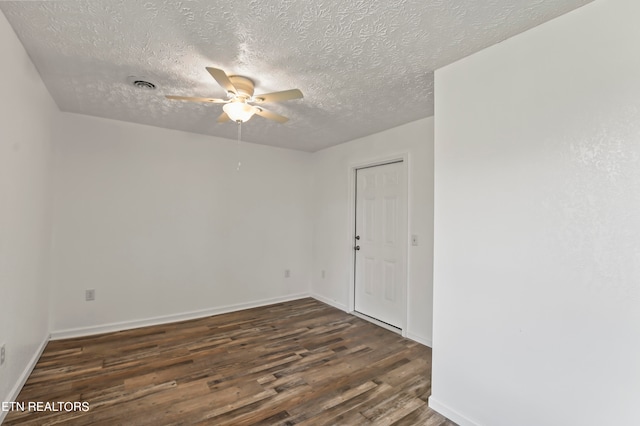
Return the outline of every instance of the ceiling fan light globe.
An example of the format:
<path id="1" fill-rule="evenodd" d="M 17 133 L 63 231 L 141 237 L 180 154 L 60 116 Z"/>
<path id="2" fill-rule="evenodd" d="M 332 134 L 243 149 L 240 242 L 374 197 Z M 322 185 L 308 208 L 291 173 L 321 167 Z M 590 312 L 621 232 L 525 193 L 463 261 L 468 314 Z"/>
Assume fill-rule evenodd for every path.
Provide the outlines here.
<path id="1" fill-rule="evenodd" d="M 257 107 L 245 103 L 239 102 L 231 102 L 224 105 L 223 108 L 224 112 L 228 115 L 231 120 L 237 122 L 246 122 L 258 111 Z"/>

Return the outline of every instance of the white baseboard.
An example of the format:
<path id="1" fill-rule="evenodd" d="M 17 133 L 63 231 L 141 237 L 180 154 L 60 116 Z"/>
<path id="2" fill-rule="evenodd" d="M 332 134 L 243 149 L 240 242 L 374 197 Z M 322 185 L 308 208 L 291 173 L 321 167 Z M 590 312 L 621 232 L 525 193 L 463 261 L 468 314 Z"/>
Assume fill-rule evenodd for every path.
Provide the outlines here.
<path id="1" fill-rule="evenodd" d="M 30 360 L 15 384 L 8 394 L 4 401 L 11 402 L 15 402 L 20 392 L 40 358 L 46 346 L 50 339 L 50 335 L 46 335 L 42 342 Z M 0 424 L 2 424 L 8 412 L 0 410 Z"/>
<path id="2" fill-rule="evenodd" d="M 472 420 L 434 398 L 432 395 L 428 399 L 428 406 L 435 411 L 446 417 L 456 423 L 460 426 L 481 426 L 481 424 Z"/>
<path id="3" fill-rule="evenodd" d="M 406 336 L 407 338 L 426 346 L 430 348 L 432 348 L 432 340 L 411 332 L 412 331 L 407 331 L 407 335 Z"/>
<path id="4" fill-rule="evenodd" d="M 51 333 L 51 340 L 56 340 L 94 335 L 149 326 L 158 325 L 200 318 L 248 309 L 310 297 L 309 293 L 303 293 L 277 297 L 244 303 L 229 305 L 213 308 L 183 313 L 150 318 L 139 320 L 127 321 L 96 326 L 78 328 L 55 331 Z"/>
<path id="5" fill-rule="evenodd" d="M 316 293 L 311 293 L 310 297 L 311 297 L 318 300 L 319 301 L 334 307 L 341 310 L 345 312 L 349 312 L 347 306 L 336 301 L 320 295 Z"/>
<path id="6" fill-rule="evenodd" d="M 324 303 L 334 307 L 348 313 L 350 313 L 360 317 L 357 312 L 351 312 L 346 305 L 340 303 L 334 300 L 318 294 L 312 292 L 310 296 Z M 428 347 L 432 348 L 432 340 L 411 332 L 407 330 L 407 338 L 417 342 Z M 391 328 L 383 323 L 375 322 L 379 325 L 392 331 L 397 332 L 396 328 Z M 368 317 L 363 316 L 361 317 L 365 319 L 371 321 L 372 319 Z"/>

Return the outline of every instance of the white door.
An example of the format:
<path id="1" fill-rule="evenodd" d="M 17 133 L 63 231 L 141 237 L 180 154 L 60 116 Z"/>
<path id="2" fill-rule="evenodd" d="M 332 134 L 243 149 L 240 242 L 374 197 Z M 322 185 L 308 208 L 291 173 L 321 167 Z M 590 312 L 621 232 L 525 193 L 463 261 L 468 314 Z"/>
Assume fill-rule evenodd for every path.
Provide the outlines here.
<path id="1" fill-rule="evenodd" d="M 355 225 L 356 233 L 354 242 L 355 256 L 355 311 L 401 329 L 406 311 L 405 291 L 406 287 L 407 204 L 406 166 L 403 161 L 393 163 L 358 169 L 356 171 L 356 209 Z"/>

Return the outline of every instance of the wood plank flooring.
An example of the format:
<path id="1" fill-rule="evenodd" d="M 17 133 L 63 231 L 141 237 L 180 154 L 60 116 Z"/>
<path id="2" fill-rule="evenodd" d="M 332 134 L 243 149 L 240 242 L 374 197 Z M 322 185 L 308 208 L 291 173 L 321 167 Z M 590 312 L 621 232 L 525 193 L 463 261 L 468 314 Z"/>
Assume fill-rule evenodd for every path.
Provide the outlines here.
<path id="1" fill-rule="evenodd" d="M 295 301 L 188 321 L 81 338 L 50 342 L 19 396 L 16 402 L 89 402 L 89 411 L 11 411 L 3 424 L 180 425 L 399 425 L 456 426 L 427 407 L 427 399 L 430 394 L 431 349 L 312 299 L 308 298 Z"/>

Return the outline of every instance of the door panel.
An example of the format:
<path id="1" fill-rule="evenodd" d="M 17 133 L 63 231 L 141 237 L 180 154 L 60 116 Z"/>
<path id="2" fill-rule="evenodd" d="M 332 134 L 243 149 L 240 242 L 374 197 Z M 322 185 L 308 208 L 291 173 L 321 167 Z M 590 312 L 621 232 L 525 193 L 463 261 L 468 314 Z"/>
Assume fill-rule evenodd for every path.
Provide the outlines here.
<path id="1" fill-rule="evenodd" d="M 392 247 L 396 247 L 397 229 L 397 220 L 396 213 L 398 208 L 397 203 L 397 197 L 385 197 L 384 201 L 383 220 L 384 225 L 383 230 L 383 239 L 386 245 Z"/>
<path id="2" fill-rule="evenodd" d="M 384 263 L 384 281 L 385 299 L 390 302 L 395 302 L 396 298 L 396 262 L 385 260 Z"/>
<path id="3" fill-rule="evenodd" d="M 356 170 L 356 235 L 360 237 L 355 243 L 361 248 L 355 252 L 355 310 L 361 313 L 401 329 L 406 311 L 406 304 L 404 296 L 406 289 L 407 196 L 406 191 L 406 172 L 405 163 L 399 162 Z"/>
<path id="4" fill-rule="evenodd" d="M 369 257 L 364 259 L 365 265 L 365 275 L 364 279 L 365 291 L 368 295 L 374 295 L 374 282 L 373 282 L 375 274 L 375 259 Z"/>

